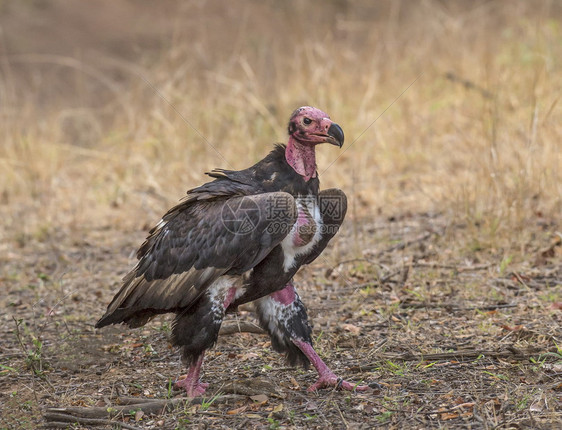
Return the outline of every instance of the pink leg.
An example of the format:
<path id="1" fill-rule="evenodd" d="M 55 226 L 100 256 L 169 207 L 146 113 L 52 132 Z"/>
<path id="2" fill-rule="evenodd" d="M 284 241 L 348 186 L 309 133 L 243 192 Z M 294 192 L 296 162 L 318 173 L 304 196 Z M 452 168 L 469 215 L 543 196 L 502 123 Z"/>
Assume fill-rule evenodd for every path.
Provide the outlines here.
<path id="1" fill-rule="evenodd" d="M 364 391 L 369 389 L 369 386 L 365 385 L 358 385 L 352 384 L 336 376 L 317 354 L 311 344 L 300 340 L 292 339 L 292 341 L 308 358 L 318 372 L 320 378 L 312 386 L 308 388 L 308 391 L 315 391 L 321 388 L 333 387 L 351 391 Z"/>
<path id="2" fill-rule="evenodd" d="M 186 392 L 189 397 L 195 397 L 203 394 L 208 386 L 208 383 L 201 383 L 199 378 L 204 356 L 203 352 L 199 357 L 189 368 L 187 375 L 182 379 L 178 379 L 175 383 L 176 387 L 184 388 Z"/>

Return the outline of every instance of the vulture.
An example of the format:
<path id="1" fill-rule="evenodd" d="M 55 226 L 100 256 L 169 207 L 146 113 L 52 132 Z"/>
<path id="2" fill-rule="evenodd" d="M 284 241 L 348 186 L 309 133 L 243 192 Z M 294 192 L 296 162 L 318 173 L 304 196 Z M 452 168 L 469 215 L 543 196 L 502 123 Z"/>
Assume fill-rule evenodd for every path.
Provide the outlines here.
<path id="1" fill-rule="evenodd" d="M 130 327 L 141 327 L 158 314 L 171 313 L 176 314 L 172 327 L 171 342 L 180 348 L 182 357 L 189 367 L 186 376 L 174 383 L 191 397 L 203 394 L 208 385 L 199 380 L 205 352 L 216 343 L 221 324 L 226 314 L 235 311 L 239 305 L 253 302 L 260 325 L 270 336 L 273 349 L 285 354 L 290 365 L 313 365 L 320 376 L 308 391 L 331 387 L 339 389 L 364 391 L 370 386 L 352 384 L 336 376 L 314 350 L 306 309 L 295 288 L 293 277 L 300 267 L 314 261 L 337 232 L 346 214 L 347 203 L 345 194 L 339 188 L 320 191 L 315 154 L 316 146 L 325 142 L 342 148 L 344 140 L 343 129 L 318 108 L 306 106 L 296 109 L 291 115 L 288 126 L 288 140 L 285 145 L 279 144 L 263 159 L 251 167 L 239 171 L 216 169 L 207 173 L 213 180 L 189 191 L 180 203 L 168 211 L 151 231 L 137 253 L 138 262 L 124 278 L 120 289 L 95 327 L 99 328 L 112 324 L 124 323 Z"/>

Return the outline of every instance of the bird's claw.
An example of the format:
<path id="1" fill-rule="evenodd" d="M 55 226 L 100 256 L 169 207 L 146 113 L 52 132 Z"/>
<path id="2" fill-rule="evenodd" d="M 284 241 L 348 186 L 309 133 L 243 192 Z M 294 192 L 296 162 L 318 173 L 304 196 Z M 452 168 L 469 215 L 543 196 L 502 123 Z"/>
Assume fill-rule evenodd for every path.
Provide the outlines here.
<path id="1" fill-rule="evenodd" d="M 195 397 L 200 396 L 204 394 L 209 384 L 207 383 L 202 383 L 198 380 L 192 380 L 189 376 L 182 379 L 179 379 L 174 382 L 175 387 L 184 389 L 189 397 Z"/>
<path id="2" fill-rule="evenodd" d="M 370 387 L 366 385 L 353 384 L 346 381 L 341 378 L 338 378 L 334 373 L 328 372 L 327 373 L 321 374 L 318 380 L 311 386 L 306 390 L 310 392 L 318 390 L 324 388 L 328 388 L 333 387 L 339 390 L 354 391 L 365 391 L 370 389 Z"/>

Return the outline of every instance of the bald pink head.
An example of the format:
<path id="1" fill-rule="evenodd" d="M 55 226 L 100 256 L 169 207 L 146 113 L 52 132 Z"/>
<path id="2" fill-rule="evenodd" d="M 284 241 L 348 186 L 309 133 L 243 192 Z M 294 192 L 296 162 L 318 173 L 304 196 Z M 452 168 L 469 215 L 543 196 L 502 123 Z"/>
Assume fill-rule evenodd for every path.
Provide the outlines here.
<path id="1" fill-rule="evenodd" d="M 304 106 L 297 109 L 293 112 L 290 118 L 288 128 L 289 135 L 302 144 L 314 145 L 322 143 L 328 143 L 342 147 L 344 140 L 344 135 L 343 131 L 339 125 L 331 121 L 330 117 L 324 112 L 316 108 L 308 106 Z"/>
<path id="2" fill-rule="evenodd" d="M 330 117 L 325 112 L 313 107 L 305 106 L 297 109 L 293 112 L 290 118 L 288 127 L 289 139 L 286 149 L 285 156 L 288 163 L 293 169 L 307 181 L 316 175 L 315 146 L 322 143 L 329 143 L 341 147 L 344 141 L 344 135 L 343 131 L 339 125 L 331 121 Z"/>

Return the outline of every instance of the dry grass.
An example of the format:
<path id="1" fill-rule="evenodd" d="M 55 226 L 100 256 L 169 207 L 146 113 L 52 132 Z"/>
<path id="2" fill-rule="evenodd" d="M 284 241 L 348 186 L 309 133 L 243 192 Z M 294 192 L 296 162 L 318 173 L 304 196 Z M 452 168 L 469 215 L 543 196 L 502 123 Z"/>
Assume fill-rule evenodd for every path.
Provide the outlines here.
<path id="1" fill-rule="evenodd" d="M 131 261 L 128 257 L 150 226 L 189 189 L 205 180 L 203 173 L 215 167 L 241 169 L 264 157 L 274 142 L 284 142 L 287 117 L 295 107 L 308 103 L 327 111 L 346 133 L 344 149 L 319 147 L 318 163 L 323 187 L 338 186 L 353 202 L 346 231 L 319 265 L 326 269 L 341 260 L 369 256 L 368 249 L 390 246 L 411 234 L 438 229 L 439 237 L 411 255 L 398 253 L 386 262 L 339 267 L 344 279 L 328 281 L 314 272 L 318 287 L 305 282 L 310 308 L 318 307 L 333 288 L 354 288 L 350 304 L 338 309 L 364 330 L 371 317 L 389 322 L 387 351 L 397 351 L 402 338 L 426 353 L 433 343 L 419 332 L 431 318 L 431 330 L 446 337 L 475 329 L 480 342 L 503 341 L 501 326 L 533 325 L 531 339 L 545 351 L 559 341 L 560 316 L 549 307 L 560 302 L 559 232 L 562 209 L 562 21 L 562 8 L 557 1 L 359 1 L 240 1 L 228 8 L 220 1 L 103 2 L 88 10 L 80 1 L 24 2 L 0 0 L 0 253 L 0 280 L 11 291 L 4 303 L 20 318 L 34 318 L 25 344 L 27 348 L 46 326 L 55 345 L 75 345 L 62 339 L 44 314 L 36 327 L 36 308 L 24 305 L 32 301 L 48 307 L 64 306 L 59 330 L 91 339 L 90 326 Z M 393 322 L 397 303 L 411 299 L 459 304 L 509 302 L 518 306 L 499 315 L 466 313 L 447 330 L 448 314 L 442 310 L 430 318 L 408 315 L 419 326 Z M 429 260 L 445 265 L 491 264 L 486 274 L 468 279 L 451 272 L 410 267 L 410 276 L 376 296 L 363 291 L 373 279 L 383 278 L 408 263 Z M 496 387 L 495 396 L 514 394 L 515 410 L 504 422 L 521 422 L 523 398 L 556 400 L 548 371 L 541 373 L 551 388 L 516 385 L 530 370 L 510 373 L 510 383 Z M 376 423 L 400 427 L 415 415 L 416 408 L 384 417 L 401 396 L 396 374 L 381 366 L 372 377 L 389 375 L 393 399 L 368 405 L 380 411 Z M 347 359 L 377 352 L 379 333 L 373 330 Z M 481 421 L 463 420 L 466 426 L 489 428 L 496 424 L 493 405 Z M 65 385 L 65 394 L 51 394 L 61 403 L 75 402 L 81 388 Z M 534 289 L 515 279 L 523 270 L 542 279 Z M 334 419 L 362 420 L 344 411 L 314 423 L 321 428 Z M 365 314 L 358 290 L 367 295 L 372 310 Z M 561 410 L 556 407 L 544 409 L 553 423 Z M 419 425 L 448 427 L 437 417 Z M 35 382 L 33 393 L 51 390 L 41 382 Z M 4 333 L 13 332 L 13 323 L 6 315 Z M 326 355 L 339 337 L 325 340 Z M 22 370 L 30 359 L 18 358 L 16 369 Z M 304 421 L 280 420 L 286 425 L 309 425 Z M 427 412 L 440 400 L 430 395 Z M 507 279 L 518 287 L 504 285 L 495 279 Z M 152 379 L 151 395 L 161 396 Z M 28 400 L 37 408 L 40 403 L 36 395 Z M 170 360 L 161 344 L 160 359 Z M 327 321 L 326 333 L 338 327 Z M 548 315 L 541 330 L 537 319 Z M 93 379 L 89 394 L 100 387 Z M 7 352 L 20 348 L 8 342 Z M 418 370 L 409 369 L 413 381 Z"/>
<path id="2" fill-rule="evenodd" d="M 285 140 L 285 120 L 294 107 L 306 103 L 321 107 L 343 126 L 348 140 L 342 153 L 334 148 L 320 148 L 319 164 L 324 186 L 339 186 L 355 197 L 357 216 L 429 211 L 445 212 L 516 242 L 527 221 L 535 216 L 556 217 L 561 213 L 561 85 L 562 32 L 559 6 L 552 2 L 474 2 L 468 7 L 462 2 L 384 2 L 372 5 L 368 2 L 325 2 L 311 6 L 308 2 L 262 3 L 247 1 L 232 10 L 217 2 L 189 2 L 152 12 L 161 48 L 131 53 L 122 46 L 114 53 L 106 39 L 120 31 L 107 24 L 110 5 L 94 16 L 107 34 L 89 33 L 95 41 L 71 55 L 64 39 L 55 40 L 40 53 L 18 52 L 16 35 L 4 42 L 12 51 L 2 56 L 0 150 L 2 202 L 15 209 L 7 221 L 11 233 L 35 234 L 64 226 L 140 224 L 152 221 L 189 188 L 205 180 L 201 173 L 216 166 L 242 168 L 264 156 L 273 142 Z M 133 25 L 138 14 L 137 33 L 147 22 L 147 11 L 121 5 Z M 72 22 L 53 22 L 49 25 L 66 27 L 73 37 Z M 105 45 L 92 50 L 96 39 Z"/>

